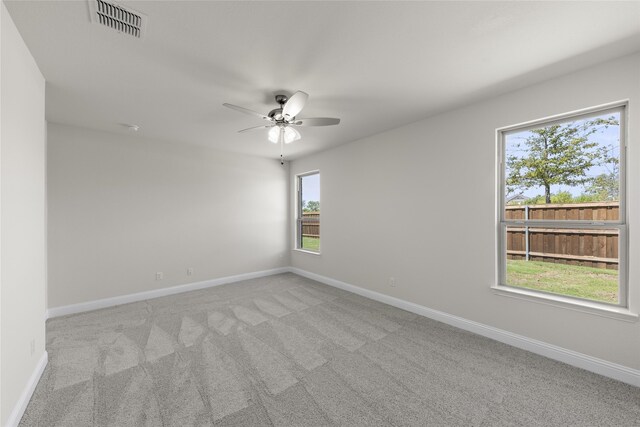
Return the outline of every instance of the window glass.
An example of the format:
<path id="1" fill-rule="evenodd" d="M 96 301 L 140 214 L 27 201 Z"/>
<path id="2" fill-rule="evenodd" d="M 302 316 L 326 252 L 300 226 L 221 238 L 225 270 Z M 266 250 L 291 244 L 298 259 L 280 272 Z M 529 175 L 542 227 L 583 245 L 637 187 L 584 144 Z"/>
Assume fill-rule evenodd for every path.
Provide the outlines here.
<path id="1" fill-rule="evenodd" d="M 530 219 L 577 220 L 618 220 L 620 187 L 620 111 L 611 111 L 594 116 L 575 119 L 527 130 L 510 132 L 505 135 L 505 206 L 531 205 Z M 536 209 L 538 205 L 590 204 L 597 203 L 597 208 L 582 210 L 578 206 L 574 209 L 560 209 L 556 211 L 547 207 Z"/>
<path id="2" fill-rule="evenodd" d="M 624 247 L 622 242 L 626 232 L 623 207 L 624 157 L 623 124 L 624 106 L 597 112 L 501 132 L 502 150 L 501 190 L 503 195 L 501 218 L 501 273 L 500 284 L 541 292 L 619 305 L 626 305 L 624 274 Z"/>
<path id="3" fill-rule="evenodd" d="M 506 284 L 538 291 L 614 304 L 619 304 L 619 229 L 587 229 L 507 226 L 506 231 Z"/>
<path id="4" fill-rule="evenodd" d="M 298 176 L 298 231 L 297 248 L 319 253 L 320 247 L 320 172 L 318 172 Z"/>

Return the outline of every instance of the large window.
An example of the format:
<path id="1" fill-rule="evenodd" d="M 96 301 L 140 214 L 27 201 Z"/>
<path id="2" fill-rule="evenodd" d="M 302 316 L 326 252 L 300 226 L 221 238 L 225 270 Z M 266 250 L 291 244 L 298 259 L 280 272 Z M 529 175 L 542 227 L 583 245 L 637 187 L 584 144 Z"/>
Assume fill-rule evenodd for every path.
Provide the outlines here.
<path id="1" fill-rule="evenodd" d="M 320 173 L 317 171 L 297 175 L 296 183 L 297 189 L 297 194 L 296 247 L 299 249 L 319 253 L 320 249 Z"/>
<path id="2" fill-rule="evenodd" d="M 626 276 L 625 153 L 625 104 L 499 130 L 500 152 L 500 173 L 499 284 L 547 295 L 553 295 L 627 307 Z"/>

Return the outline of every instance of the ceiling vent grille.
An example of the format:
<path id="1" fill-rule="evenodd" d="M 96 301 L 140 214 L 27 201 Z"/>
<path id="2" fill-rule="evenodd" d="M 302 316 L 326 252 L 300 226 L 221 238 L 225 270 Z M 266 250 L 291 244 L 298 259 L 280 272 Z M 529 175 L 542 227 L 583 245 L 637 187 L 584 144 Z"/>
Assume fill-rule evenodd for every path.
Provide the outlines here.
<path id="1" fill-rule="evenodd" d="M 88 0 L 92 22 L 102 24 L 119 32 L 133 36 L 137 38 L 142 38 L 145 33 L 147 20 L 146 16 L 136 11 L 118 4 L 101 0 Z"/>

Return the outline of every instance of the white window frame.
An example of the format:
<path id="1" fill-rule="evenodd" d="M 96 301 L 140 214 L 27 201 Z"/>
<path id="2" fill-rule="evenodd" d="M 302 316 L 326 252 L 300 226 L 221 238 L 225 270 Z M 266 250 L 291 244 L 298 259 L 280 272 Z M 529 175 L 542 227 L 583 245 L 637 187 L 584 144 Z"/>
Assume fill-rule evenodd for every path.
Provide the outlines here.
<path id="1" fill-rule="evenodd" d="M 500 294 L 528 299 L 537 299 L 571 308 L 579 306 L 589 312 L 598 311 L 608 312 L 613 318 L 637 319 L 637 315 L 630 312 L 628 302 L 628 269 L 627 194 L 626 189 L 627 127 L 628 101 L 620 101 L 612 103 L 497 129 L 496 134 L 498 158 L 497 237 L 497 284 L 491 287 Z M 619 219 L 603 221 L 575 220 L 505 220 L 506 168 L 505 164 L 506 136 L 510 134 L 614 112 L 620 113 L 620 149 L 619 168 L 620 184 Z M 521 226 L 537 227 L 592 229 L 617 229 L 619 234 L 618 304 L 604 302 L 507 285 L 506 280 L 506 248 L 506 230 L 508 226 Z"/>
<path id="2" fill-rule="evenodd" d="M 320 184 L 320 194 L 321 192 L 321 181 L 320 170 L 313 170 L 295 175 L 295 188 L 296 192 L 295 203 L 295 226 L 294 237 L 295 235 L 294 249 L 297 251 L 310 254 L 320 255 L 321 250 L 322 240 L 319 236 L 319 241 L 318 252 L 302 248 L 302 231 L 303 209 L 302 204 L 303 200 L 302 195 L 302 179 L 305 177 L 318 174 Z M 321 232 L 319 232 L 320 237 Z"/>

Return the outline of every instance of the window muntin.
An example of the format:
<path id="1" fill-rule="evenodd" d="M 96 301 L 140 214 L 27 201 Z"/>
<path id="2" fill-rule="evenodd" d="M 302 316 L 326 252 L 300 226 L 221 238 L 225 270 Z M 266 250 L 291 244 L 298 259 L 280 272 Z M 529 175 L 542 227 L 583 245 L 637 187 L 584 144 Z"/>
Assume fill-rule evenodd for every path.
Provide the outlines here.
<path id="1" fill-rule="evenodd" d="M 537 122 L 530 125 L 499 130 L 500 152 L 500 183 L 499 284 L 542 293 L 627 307 L 626 283 L 625 164 L 625 105 L 618 105 L 577 115 L 568 115 L 558 119 Z"/>
<path id="2" fill-rule="evenodd" d="M 296 225 L 296 248 L 307 251 L 320 253 L 320 173 L 315 171 L 299 175 L 296 180 L 297 190 Z"/>

